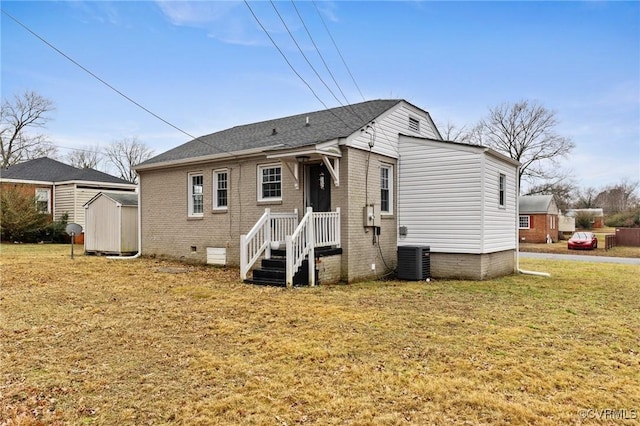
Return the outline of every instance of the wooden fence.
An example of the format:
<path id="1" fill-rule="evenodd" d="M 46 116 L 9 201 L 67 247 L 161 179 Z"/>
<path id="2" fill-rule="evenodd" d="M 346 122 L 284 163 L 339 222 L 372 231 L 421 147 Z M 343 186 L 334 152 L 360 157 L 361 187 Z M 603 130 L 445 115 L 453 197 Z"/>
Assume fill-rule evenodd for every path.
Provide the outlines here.
<path id="1" fill-rule="evenodd" d="M 616 228 L 615 237 L 615 245 L 619 246 L 636 247 L 640 247 L 640 228 Z"/>

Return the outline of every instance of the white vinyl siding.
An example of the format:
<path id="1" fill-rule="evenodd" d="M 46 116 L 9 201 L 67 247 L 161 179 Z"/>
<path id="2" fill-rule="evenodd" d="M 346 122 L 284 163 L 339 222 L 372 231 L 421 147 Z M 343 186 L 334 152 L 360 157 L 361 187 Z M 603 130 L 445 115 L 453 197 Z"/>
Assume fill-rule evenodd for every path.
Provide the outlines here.
<path id="1" fill-rule="evenodd" d="M 60 220 L 66 212 L 69 216 L 68 221 L 70 222 L 78 223 L 75 219 L 76 214 L 75 201 L 75 184 L 67 184 L 65 185 L 60 185 L 55 187 L 54 194 L 54 220 Z M 84 210 L 83 206 L 79 205 L 81 209 Z"/>
<path id="2" fill-rule="evenodd" d="M 202 173 L 198 172 L 199 173 L 188 173 L 188 217 L 202 217 L 204 210 L 204 193 L 203 188 L 204 182 Z"/>
<path id="3" fill-rule="evenodd" d="M 484 200 L 483 207 L 483 252 L 487 253 L 505 250 L 515 249 L 517 235 L 516 208 L 517 210 L 516 171 L 515 166 L 505 162 L 489 154 L 482 155 L 484 172 L 483 187 Z M 504 205 L 500 205 L 500 175 L 504 176 L 503 201 Z"/>
<path id="4" fill-rule="evenodd" d="M 393 109 L 383 114 L 375 120 L 375 141 L 372 152 L 396 159 L 399 157 L 398 144 L 398 134 L 406 134 L 410 133 L 420 137 L 435 139 L 439 139 L 437 132 L 431 124 L 430 118 L 422 111 L 406 103 L 401 102 Z M 346 144 L 349 146 L 359 148 L 365 150 L 369 150 L 370 135 L 360 132 L 356 132 L 353 136 L 347 139 Z M 419 121 L 419 132 L 409 131 L 409 120 L 410 116 Z"/>
<path id="5" fill-rule="evenodd" d="M 228 206 L 229 196 L 229 174 L 227 169 L 223 169 L 219 170 L 213 170 L 213 210 L 227 210 Z"/>
<path id="6" fill-rule="evenodd" d="M 427 141 L 401 137 L 398 182 L 398 225 L 407 227 L 407 236 L 399 238 L 398 245 L 407 245 L 430 246 L 431 251 L 453 253 L 481 253 L 481 205 L 482 201 L 481 178 L 481 169 L 475 154 L 447 147 L 444 143 L 431 143 Z"/>
<path id="7" fill-rule="evenodd" d="M 280 164 L 268 164 L 258 166 L 258 172 L 257 174 L 258 180 L 257 184 L 258 188 L 258 201 L 280 201 L 282 198 L 282 169 Z"/>
<path id="8" fill-rule="evenodd" d="M 482 254 L 514 249 L 516 236 L 515 210 L 516 206 L 515 195 L 515 166 L 488 155 L 482 148 L 446 142 L 432 141 L 401 136 L 398 178 L 398 226 L 407 227 L 407 236 L 398 238 L 398 245 L 430 246 L 433 252 Z M 505 175 L 505 208 L 499 208 L 499 180 L 495 178 L 501 173 Z"/>

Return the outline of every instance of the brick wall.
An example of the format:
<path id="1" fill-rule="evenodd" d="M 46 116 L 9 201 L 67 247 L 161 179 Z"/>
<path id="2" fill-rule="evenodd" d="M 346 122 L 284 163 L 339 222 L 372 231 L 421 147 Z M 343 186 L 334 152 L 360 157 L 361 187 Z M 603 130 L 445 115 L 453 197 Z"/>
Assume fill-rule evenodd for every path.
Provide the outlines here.
<path id="1" fill-rule="evenodd" d="M 343 156 L 341 160 L 341 182 L 340 191 L 336 191 L 334 203 L 342 208 L 342 221 L 341 228 L 343 245 L 342 266 L 342 280 L 349 282 L 364 280 L 384 275 L 387 270 L 385 262 L 390 269 L 395 268 L 396 260 L 397 228 L 397 211 L 395 207 L 397 196 L 395 189 L 397 181 L 397 165 L 394 159 L 379 155 L 371 154 L 369 160 L 369 174 L 367 179 L 367 160 L 370 154 L 364 150 L 350 149 L 343 151 Z M 394 165 L 394 214 L 389 216 L 382 216 L 380 235 L 375 237 L 373 228 L 365 228 L 363 221 L 363 209 L 367 203 L 380 204 L 380 167 L 382 163 Z"/>
<path id="2" fill-rule="evenodd" d="M 333 255 L 318 258 L 316 261 L 316 267 L 318 271 L 318 276 L 319 284 L 332 284 L 342 281 L 341 270 L 342 255 Z"/>
<path id="3" fill-rule="evenodd" d="M 521 242 L 530 243 L 545 243 L 547 235 L 549 235 L 553 242 L 557 242 L 559 235 L 558 226 L 559 228 L 559 219 L 557 215 L 537 214 L 528 214 L 530 222 L 530 229 L 519 229 L 519 237 Z M 555 221 L 555 225 L 552 230 L 552 221 Z M 525 214 L 521 214 L 520 216 L 525 216 Z"/>
<path id="4" fill-rule="evenodd" d="M 515 251 L 510 250 L 499 252 L 479 255 L 475 254 L 439 253 L 431 252 L 431 274 L 433 278 L 440 279 L 456 279 L 483 280 L 515 273 Z"/>
<path id="5" fill-rule="evenodd" d="M 155 171 L 144 171 L 140 174 L 142 227 L 142 254 L 164 256 L 202 263 L 206 262 L 206 247 L 226 247 L 228 264 L 239 265 L 239 253 L 240 235 L 248 232 L 268 207 L 273 212 L 291 212 L 297 208 L 302 214 L 302 190 L 295 190 L 293 179 L 283 164 L 282 169 L 282 201 L 274 202 L 257 202 L 257 164 L 269 164 L 274 162 L 263 157 L 240 162 L 228 163 L 209 163 L 197 166 L 187 166 Z M 188 218 L 188 174 L 192 172 L 203 172 L 204 214 L 201 218 Z M 228 209 L 224 211 L 213 211 L 213 170 L 227 167 L 229 175 Z"/>

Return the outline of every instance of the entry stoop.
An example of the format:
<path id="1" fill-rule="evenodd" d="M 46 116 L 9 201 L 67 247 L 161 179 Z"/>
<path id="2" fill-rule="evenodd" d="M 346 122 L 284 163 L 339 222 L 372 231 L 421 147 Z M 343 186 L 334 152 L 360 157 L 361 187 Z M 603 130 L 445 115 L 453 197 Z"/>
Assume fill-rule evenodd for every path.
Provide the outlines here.
<path id="1" fill-rule="evenodd" d="M 264 285 L 282 287 L 286 287 L 286 250 L 272 250 L 270 259 L 262 259 L 261 263 L 261 267 L 253 270 L 253 275 L 251 279 L 246 279 L 244 282 L 259 285 Z M 305 286 L 309 284 L 308 273 L 308 259 L 305 259 L 300 268 L 293 278 L 293 286 Z M 316 283 L 318 278 L 318 272 L 316 269 Z"/>

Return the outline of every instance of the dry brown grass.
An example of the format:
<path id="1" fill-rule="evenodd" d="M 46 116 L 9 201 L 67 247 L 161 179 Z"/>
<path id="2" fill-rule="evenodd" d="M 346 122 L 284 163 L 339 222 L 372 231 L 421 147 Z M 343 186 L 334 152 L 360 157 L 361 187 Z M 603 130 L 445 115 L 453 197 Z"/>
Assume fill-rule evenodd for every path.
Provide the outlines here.
<path id="1" fill-rule="evenodd" d="M 0 425 L 77 424 L 264 424 L 268 425 L 319 424 L 602 424 L 595 418 L 602 409 L 626 409 L 625 416 L 640 415 L 640 295 L 638 266 L 522 260 L 523 269 L 551 271 L 553 277 L 513 276 L 485 282 L 435 281 L 428 283 L 377 282 L 287 290 L 240 284 L 237 271 L 148 259 L 122 261 L 82 256 L 70 260 L 67 246 L 2 246 Z M 585 409 L 593 410 L 585 420 L 579 414 Z"/>

